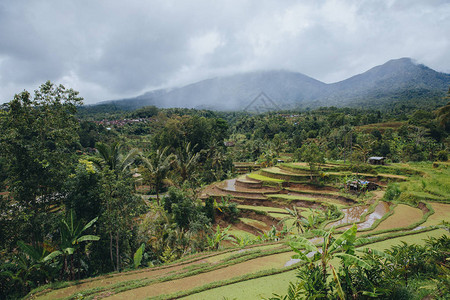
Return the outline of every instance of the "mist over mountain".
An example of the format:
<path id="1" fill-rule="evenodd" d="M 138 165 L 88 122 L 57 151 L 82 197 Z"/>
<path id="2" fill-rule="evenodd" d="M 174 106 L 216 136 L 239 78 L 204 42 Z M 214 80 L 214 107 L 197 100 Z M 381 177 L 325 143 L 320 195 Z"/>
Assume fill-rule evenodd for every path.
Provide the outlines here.
<path id="1" fill-rule="evenodd" d="M 279 108 L 284 109 L 329 106 L 373 107 L 385 104 L 391 101 L 405 101 L 419 97 L 423 100 L 427 97 L 434 98 L 444 96 L 450 85 L 450 74 L 437 72 L 423 65 L 414 63 L 410 58 L 402 58 L 388 61 L 384 64 L 339 82 L 327 84 L 300 73 L 280 70 L 253 72 L 209 79 L 178 88 L 151 91 L 134 98 L 103 102 L 130 108 L 136 108 L 149 105 L 165 108 L 171 107 L 202 108 L 217 110 L 243 110 L 259 95 L 264 92 Z"/>

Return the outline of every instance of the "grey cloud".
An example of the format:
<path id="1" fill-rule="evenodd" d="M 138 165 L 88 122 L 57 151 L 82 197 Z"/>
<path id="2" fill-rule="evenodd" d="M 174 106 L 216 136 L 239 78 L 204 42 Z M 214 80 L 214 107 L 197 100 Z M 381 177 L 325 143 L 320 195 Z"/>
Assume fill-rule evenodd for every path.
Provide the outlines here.
<path id="1" fill-rule="evenodd" d="M 439 71 L 450 72 L 450 62 L 447 57 L 450 52 L 450 3 L 446 1 L 393 0 L 389 1 L 348 0 L 344 1 L 274 1 L 239 0 L 219 1 L 173 1 L 169 0 L 139 1 L 67 1 L 47 0 L 41 1 L 8 0 L 0 2 L 0 102 L 5 102 L 24 89 L 32 90 L 46 80 L 62 83 L 80 91 L 88 102 L 138 95 L 148 89 L 173 85 L 180 85 L 211 77 L 239 72 L 266 69 L 285 69 L 300 72 L 326 82 L 342 80 L 393 58 L 409 56 Z"/>

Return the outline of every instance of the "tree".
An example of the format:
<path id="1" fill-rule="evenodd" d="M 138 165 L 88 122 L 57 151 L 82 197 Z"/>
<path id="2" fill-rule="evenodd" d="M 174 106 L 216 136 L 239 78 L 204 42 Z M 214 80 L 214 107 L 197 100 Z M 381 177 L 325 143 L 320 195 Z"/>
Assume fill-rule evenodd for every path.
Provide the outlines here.
<path id="1" fill-rule="evenodd" d="M 321 222 L 325 221 L 324 220 L 320 215 L 319 213 L 310 209 L 310 212 L 306 218 L 302 218 L 301 221 L 303 228 L 307 231 L 309 231 L 317 228 Z"/>
<path id="2" fill-rule="evenodd" d="M 14 281 L 18 281 L 22 287 L 22 292 L 26 293 L 31 288 L 52 280 L 51 268 L 46 263 L 46 257 L 50 254 L 46 249 L 43 244 L 41 244 L 34 246 L 27 244 L 20 240 L 17 244 L 19 251 L 14 260 L 17 268 L 15 274 L 10 273 L 10 278 Z"/>
<path id="3" fill-rule="evenodd" d="M 157 150 L 154 157 L 149 159 L 145 157 L 142 158 L 144 171 L 146 172 L 144 175 L 144 179 L 152 184 L 156 191 L 157 197 L 157 202 L 159 206 L 160 204 L 159 194 L 164 185 L 164 184 L 168 183 L 167 175 L 176 157 L 172 154 L 166 155 L 168 149 L 167 147 L 161 150 Z"/>
<path id="4" fill-rule="evenodd" d="M 102 225 L 102 229 L 109 237 L 109 252 L 111 264 L 114 270 L 119 271 L 121 266 L 121 255 L 123 248 L 128 249 L 135 238 L 133 231 L 137 225 L 135 219 L 140 214 L 144 212 L 144 204 L 141 198 L 134 195 L 134 186 L 131 178 L 123 176 L 117 177 L 117 174 L 107 168 L 101 172 L 101 182 L 102 190 L 101 197 L 103 209 L 103 213 L 100 218 Z"/>
<path id="5" fill-rule="evenodd" d="M 449 129 L 448 126 L 450 122 L 450 100 L 445 106 L 441 107 L 436 111 L 437 119 L 440 125 L 441 126 L 445 129 L 447 130 Z M 447 99 L 450 99 L 450 87 L 449 90 L 447 94 Z"/>
<path id="6" fill-rule="evenodd" d="M 100 161 L 94 159 L 93 162 L 97 164 L 101 168 L 107 167 L 108 168 L 115 173 L 117 177 L 129 170 L 130 166 L 134 163 L 136 157 L 139 153 L 137 149 L 133 149 L 124 155 L 121 152 L 121 145 L 116 142 L 110 145 L 110 146 L 106 144 L 98 142 L 100 143 L 96 143 L 97 155 Z"/>
<path id="7" fill-rule="evenodd" d="M 109 252 L 111 264 L 114 270 L 119 271 L 121 264 L 120 257 L 121 249 L 126 242 L 134 238 L 128 234 L 133 228 L 133 218 L 137 216 L 142 210 L 142 202 L 134 195 L 132 180 L 129 173 L 130 168 L 139 153 L 137 149 L 132 149 L 124 155 L 121 150 L 121 145 L 117 143 L 109 145 L 102 143 L 96 143 L 97 157 L 91 158 L 91 161 L 95 163 L 101 171 L 101 198 L 104 209 L 101 218 L 103 224 L 109 237 Z"/>
<path id="8" fill-rule="evenodd" d="M 325 162 L 325 158 L 324 154 L 320 149 L 317 143 L 313 141 L 311 141 L 304 144 L 303 145 L 299 150 L 299 158 L 304 161 L 307 162 L 310 168 L 310 177 L 312 181 L 313 179 L 313 175 L 318 175 L 318 173 L 320 169 L 320 164 L 326 163 Z"/>
<path id="9" fill-rule="evenodd" d="M 357 139 L 357 144 L 354 145 L 353 148 L 354 151 L 352 156 L 359 162 L 366 163 L 373 146 L 375 142 L 372 135 L 362 133 L 357 136 L 356 141 Z"/>
<path id="10" fill-rule="evenodd" d="M 158 114 L 158 108 L 155 106 L 145 106 L 143 107 L 138 109 L 134 111 L 130 114 L 131 117 L 136 118 L 149 118 L 154 116 Z"/>
<path id="11" fill-rule="evenodd" d="M 197 165 L 198 160 L 200 155 L 197 151 L 197 153 L 194 152 L 195 145 L 192 149 L 190 141 L 182 149 L 177 152 L 176 157 L 176 161 L 178 169 L 181 179 L 181 183 L 184 183 L 189 176 L 190 179 Z"/>
<path id="12" fill-rule="evenodd" d="M 75 116 L 77 105 L 82 104 L 82 98 L 78 97 L 78 92 L 68 89 L 61 85 L 57 86 L 48 81 L 35 91 L 34 98 L 26 91 L 15 95 L 14 99 L 4 105 L 4 111 L 0 116 L 0 154 L 6 163 L 7 175 L 7 182 L 12 196 L 19 206 L 13 210 L 17 213 L 14 217 L 17 222 L 16 233 L 22 238 L 35 244 L 42 239 L 46 218 L 41 216 L 47 212 L 50 206 L 58 203 L 62 196 L 60 192 L 63 183 L 62 178 L 66 178 L 70 167 L 74 161 L 74 153 L 79 139 L 78 134 L 78 121 Z"/>
<path id="13" fill-rule="evenodd" d="M 223 180 L 226 175 L 227 170 L 231 170 L 231 166 L 232 164 L 230 160 L 224 152 L 222 148 L 214 145 L 209 148 L 207 155 L 207 161 L 205 165 L 210 166 L 209 172 L 211 170 L 214 176 L 214 180 Z"/>
<path id="14" fill-rule="evenodd" d="M 278 134 L 275 134 L 271 144 L 270 145 L 278 158 L 280 156 L 280 152 L 284 150 L 285 145 L 287 141 L 287 138 L 286 134 L 280 133 L 276 133 Z"/>
<path id="15" fill-rule="evenodd" d="M 172 216 L 172 220 L 182 229 L 188 229 L 191 222 L 195 220 L 203 212 L 200 212 L 201 208 L 198 202 L 194 199 L 188 196 L 186 192 L 178 188 L 170 187 L 168 193 L 168 195 L 164 197 L 164 209 Z"/>
<path id="16" fill-rule="evenodd" d="M 66 211 L 73 210 L 78 220 L 85 223 L 102 214 L 104 209 L 102 205 L 101 192 L 102 194 L 101 173 L 97 171 L 92 162 L 86 159 L 80 159 L 78 164 L 75 168 L 74 172 L 65 180 L 64 194 L 65 194 L 64 202 Z"/>
<path id="17" fill-rule="evenodd" d="M 367 144 L 365 143 L 363 144 L 355 144 L 353 147 L 354 152 L 353 153 L 353 158 L 355 158 L 357 162 L 361 162 L 363 163 L 367 162 L 368 156 L 371 150 L 370 145 L 371 147 L 371 144 Z"/>

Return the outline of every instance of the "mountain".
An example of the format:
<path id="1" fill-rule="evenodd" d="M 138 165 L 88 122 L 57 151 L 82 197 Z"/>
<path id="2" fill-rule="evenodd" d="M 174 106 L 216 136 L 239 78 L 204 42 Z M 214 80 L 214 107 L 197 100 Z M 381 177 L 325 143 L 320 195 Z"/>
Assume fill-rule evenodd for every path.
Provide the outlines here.
<path id="1" fill-rule="evenodd" d="M 282 109 L 307 107 L 332 106 L 352 106 L 373 107 L 396 101 L 402 101 L 414 99 L 441 98 L 447 91 L 450 84 L 450 74 L 437 72 L 423 65 L 414 63 L 410 58 L 402 58 L 389 61 L 384 64 L 339 82 L 327 84 L 300 73 L 291 72 L 282 70 L 253 72 L 209 79 L 178 88 L 151 91 L 135 98 L 110 101 L 116 105 L 135 108 L 150 105 L 161 107 L 174 107 L 203 108 L 217 110 L 242 110 L 255 100 L 262 93 L 272 102 Z"/>
<path id="2" fill-rule="evenodd" d="M 326 84 L 300 73 L 285 71 L 269 71 L 253 72 L 224 77 L 219 77 L 205 80 L 179 88 L 168 90 L 158 90 L 146 93 L 135 98 L 125 99 L 112 102 L 116 104 L 136 106 L 154 105 L 160 107 L 171 107 L 206 108 L 218 110 L 237 110 L 242 109 L 246 106 L 256 97 L 262 92 L 266 94 L 281 107 L 286 107 L 295 103 L 304 101 L 312 97 L 320 97 L 322 90 L 326 88 Z"/>
<path id="3" fill-rule="evenodd" d="M 355 104 L 365 105 L 367 102 L 379 99 L 393 100 L 399 94 L 409 94 L 410 98 L 419 97 L 432 97 L 438 94 L 444 95 L 448 89 L 450 84 L 450 74 L 440 73 L 433 70 L 421 64 L 416 64 L 409 58 L 400 58 L 402 59 L 391 60 L 382 65 L 373 68 L 361 74 L 352 77 L 340 82 L 330 84 L 328 88 L 328 95 L 327 100 L 337 102 L 347 106 Z"/>

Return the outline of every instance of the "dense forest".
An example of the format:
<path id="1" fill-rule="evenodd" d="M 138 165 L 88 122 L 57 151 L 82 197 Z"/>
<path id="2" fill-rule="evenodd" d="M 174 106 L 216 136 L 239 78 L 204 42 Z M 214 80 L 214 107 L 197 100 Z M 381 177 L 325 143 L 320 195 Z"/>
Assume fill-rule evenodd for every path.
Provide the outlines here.
<path id="1" fill-rule="evenodd" d="M 436 103 L 395 102 L 380 109 L 365 109 L 325 107 L 313 110 L 280 111 L 257 114 L 174 108 L 162 109 L 152 106 L 126 111 L 109 105 L 86 107 L 76 91 L 46 82 L 33 95 L 24 91 L 0 109 L 0 298 L 5 299 L 23 297 L 37 287 L 133 269 L 142 266 L 156 266 L 171 262 L 194 253 L 218 250 L 221 243 L 227 239 L 226 230 L 216 227 L 215 218 L 218 210 L 232 221 L 238 211 L 235 204 L 199 198 L 202 188 L 212 183 L 231 178 L 236 175 L 235 162 L 254 163 L 261 167 L 269 167 L 285 161 L 300 161 L 308 163 L 311 174 L 319 174 L 321 163 L 336 161 L 345 162 L 351 171 L 363 173 L 374 172 L 373 166 L 366 163 L 370 156 L 385 157 L 388 163 L 447 161 L 450 148 L 450 101 L 450 95 Z M 314 286 L 313 277 L 303 278 L 307 269 L 318 277 L 323 275 L 320 265 L 307 265 L 299 276 Z M 410 197 L 396 191 L 395 199 L 411 201 Z M 441 262 L 444 249 L 430 258 Z M 373 272 L 388 272 L 383 265 L 377 265 Z M 389 285 L 378 277 L 380 285 Z M 333 288 L 323 287 L 328 294 Z M 364 282 L 353 288 L 363 288 Z M 436 242 L 428 247 L 438 247 Z"/>

